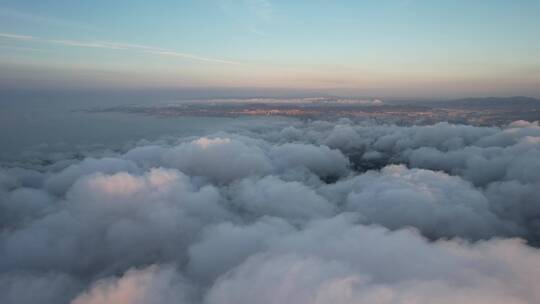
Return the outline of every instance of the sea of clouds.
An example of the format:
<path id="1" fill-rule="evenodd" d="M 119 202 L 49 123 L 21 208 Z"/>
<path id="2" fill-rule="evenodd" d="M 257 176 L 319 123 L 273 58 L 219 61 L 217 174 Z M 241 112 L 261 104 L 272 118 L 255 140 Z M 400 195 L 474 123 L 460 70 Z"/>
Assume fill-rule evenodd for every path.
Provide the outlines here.
<path id="1" fill-rule="evenodd" d="M 62 160 L 38 167 L 6 166 L 0 169 L 0 303 L 83 304 L 152 304 L 181 303 L 200 304 L 305 303 L 540 303 L 540 128 L 537 123 L 515 122 L 503 128 L 444 124 L 425 126 L 402 126 L 345 120 L 334 121 L 280 122 L 239 126 L 234 130 L 197 137 L 177 138 L 174 143 L 144 142 L 125 152 L 99 155 L 78 160 Z"/>

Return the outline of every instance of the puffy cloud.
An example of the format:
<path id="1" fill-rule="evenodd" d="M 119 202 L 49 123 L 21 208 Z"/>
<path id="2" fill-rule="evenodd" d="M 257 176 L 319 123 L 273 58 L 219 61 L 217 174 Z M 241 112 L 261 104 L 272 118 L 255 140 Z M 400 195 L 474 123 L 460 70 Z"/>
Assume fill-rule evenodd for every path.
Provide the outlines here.
<path id="1" fill-rule="evenodd" d="M 536 142 L 536 137 L 527 136 L 521 139 L 512 146 L 504 147 L 489 147 L 485 148 L 477 147 L 465 147 L 461 149 L 445 152 L 432 148 L 426 147 L 413 150 L 408 156 L 411 166 L 419 167 L 423 168 L 443 170 L 463 177 L 478 185 L 485 185 L 495 181 L 508 180 L 518 180 L 524 182 L 536 182 L 540 177 L 539 171 L 540 165 L 539 157 L 540 155 L 540 142 Z"/>
<path id="2" fill-rule="evenodd" d="M 29 304 L 40 303 L 45 304 L 68 303 L 74 297 L 81 288 L 82 282 L 66 274 L 53 272 L 45 273 L 19 272 L 9 272 L 0 274 L 0 298 L 3 304 Z"/>
<path id="3" fill-rule="evenodd" d="M 227 222 L 207 227 L 203 232 L 200 240 L 192 245 L 189 249 L 189 257 L 188 272 L 196 278 L 201 279 L 207 282 L 211 282 L 221 275 L 233 268 L 255 253 L 268 249 L 269 243 L 273 240 L 278 239 L 290 233 L 295 231 L 295 228 L 287 222 L 279 218 L 264 217 L 250 225 L 240 225 Z"/>
<path id="4" fill-rule="evenodd" d="M 1 194 L 0 192 L 0 229 L 12 229 L 25 224 L 47 213 L 48 210 L 55 208 L 53 197 L 48 192 L 38 189 L 21 187 L 7 193 Z"/>
<path id="5" fill-rule="evenodd" d="M 107 304 L 111 303 L 120 304 L 165 304 L 174 303 L 183 304 L 190 303 L 191 286 L 175 270 L 172 266 L 160 266 L 154 265 L 143 269 L 133 269 L 128 271 L 120 278 L 112 278 L 100 280 L 93 285 L 90 290 L 74 299 L 70 304 Z"/>
<path id="6" fill-rule="evenodd" d="M 64 194 L 69 188 L 79 177 L 93 173 L 97 173 L 110 174 L 123 171 L 132 172 L 136 172 L 138 168 L 134 163 L 126 160 L 115 158 L 105 158 L 99 159 L 87 158 L 80 162 L 70 166 L 58 173 L 55 173 L 46 180 L 46 187 L 53 193 L 59 195 Z"/>
<path id="7" fill-rule="evenodd" d="M 490 206 L 499 217 L 518 224 L 528 232 L 525 236 L 529 241 L 537 246 L 540 245 L 540 210 L 539 206 L 540 198 L 540 181 L 534 183 L 526 184 L 515 181 L 505 181 L 490 184 L 486 191 L 486 196 L 490 202 Z"/>
<path id="8" fill-rule="evenodd" d="M 435 238 L 456 236 L 475 239 L 499 235 L 517 234 L 517 227 L 508 222 L 504 222 L 489 210 L 489 203 L 483 193 L 475 189 L 467 182 L 457 177 L 450 176 L 442 172 L 419 169 L 408 169 L 403 166 L 394 165 L 383 168 L 380 172 L 369 172 L 354 178 L 352 188 L 346 199 L 346 210 L 355 211 L 363 215 L 367 222 L 381 224 L 392 229 L 396 229 L 409 226 L 415 227 L 428 236 Z"/>
<path id="9" fill-rule="evenodd" d="M 280 171 L 291 170 L 298 170 L 307 169 L 319 176 L 326 177 L 342 176 L 346 174 L 349 164 L 348 159 L 338 150 L 332 150 L 325 146 L 318 146 L 292 143 L 279 145 L 272 148 L 270 155 L 274 163 Z"/>
<path id="10" fill-rule="evenodd" d="M 537 128 L 539 127 L 539 123 L 538 121 L 530 122 L 522 120 L 518 120 L 509 124 L 508 127 L 513 128 Z"/>
<path id="11" fill-rule="evenodd" d="M 66 201 L 59 202 L 59 208 L 12 232 L 3 234 L 1 239 L 0 256 L 0 269 L 33 269 L 58 270 L 89 275 L 102 272 L 106 273 L 132 266 L 142 265 L 155 260 L 180 261 L 185 255 L 185 249 L 196 232 L 203 226 L 216 220 L 229 217 L 228 212 L 217 203 L 221 198 L 217 190 L 211 186 L 198 187 L 192 184 L 189 178 L 176 170 L 154 169 L 141 176 L 134 176 L 124 172 L 108 175 L 98 173 L 83 177 L 76 181 L 66 196 Z"/>
<path id="12" fill-rule="evenodd" d="M 213 181 L 226 183 L 246 176 L 268 174 L 272 168 L 270 161 L 262 149 L 255 145 L 251 145 L 242 141 L 228 138 L 211 138 L 203 137 L 188 143 L 181 144 L 166 152 L 163 157 L 165 163 L 186 173 L 192 175 L 205 177 Z"/>
<path id="13" fill-rule="evenodd" d="M 324 143 L 330 147 L 335 148 L 339 148 L 348 151 L 364 148 L 365 144 L 362 139 L 359 133 L 349 124 L 337 124 L 332 130 L 325 139 Z"/>
<path id="14" fill-rule="evenodd" d="M 231 203 L 240 210 L 255 216 L 270 215 L 290 219 L 300 218 L 301 219 L 310 219 L 329 216 L 334 212 L 334 207 L 323 197 L 317 194 L 314 190 L 303 184 L 297 181 L 287 182 L 280 179 L 274 176 L 268 176 L 257 180 L 249 179 L 245 179 L 231 187 L 231 197 L 234 198 Z"/>
<path id="15" fill-rule="evenodd" d="M 353 225 L 347 218 L 340 217 L 317 223 L 303 231 L 281 239 L 273 250 L 254 255 L 232 271 L 221 277 L 208 293 L 206 299 L 208 303 L 365 303 L 454 303 L 459 302 L 490 303 L 534 303 L 540 301 L 540 293 L 534 288 L 539 275 L 540 257 L 537 252 L 516 239 L 500 240 L 471 244 L 453 241 L 427 242 L 412 231 L 389 232 L 382 228 Z"/>
<path id="16" fill-rule="evenodd" d="M 329 121 L 238 123 L 234 130 L 198 137 L 186 137 L 164 142 L 144 142 L 124 153 L 109 152 L 81 160 L 67 159 L 30 169 L 15 164 L 0 169 L 0 303 L 71 303 L 78 304 L 109 303 L 329 303 L 448 303 L 463 302 L 486 303 L 539 303 L 537 288 L 540 253 L 540 130 L 535 123 L 516 122 L 504 128 L 463 126 L 444 123 L 427 126 L 401 126 L 343 120 Z"/>
<path id="17" fill-rule="evenodd" d="M 2 168 L 0 168 L 0 188 L 1 190 L 13 188 L 17 186 L 17 181 L 7 172 L 6 171 L 8 170 L 2 170 Z"/>

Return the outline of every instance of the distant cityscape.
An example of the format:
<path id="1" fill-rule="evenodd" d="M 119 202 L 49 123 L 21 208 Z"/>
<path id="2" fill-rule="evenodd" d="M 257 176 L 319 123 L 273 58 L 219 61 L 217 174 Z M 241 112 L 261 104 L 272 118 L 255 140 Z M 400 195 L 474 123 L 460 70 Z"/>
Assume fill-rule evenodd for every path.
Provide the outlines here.
<path id="1" fill-rule="evenodd" d="M 518 120 L 523 120 L 532 122 L 540 120 L 540 100 L 527 97 L 509 97 L 507 98 L 475 98 L 445 101 L 399 101 L 385 102 L 378 99 L 369 100 L 359 99 L 325 98 L 279 99 L 264 98 L 254 99 L 224 99 L 196 100 L 148 106 L 137 105 L 121 106 L 106 108 L 92 109 L 88 112 L 120 112 L 164 117 L 187 116 L 208 116 L 227 117 L 250 116 L 277 116 L 294 117 L 302 119 L 323 119 L 328 120 L 340 118 L 361 119 L 370 119 L 383 122 L 406 125 L 418 124 L 422 125 L 445 121 L 457 124 L 466 124 L 478 126 L 502 126 Z"/>

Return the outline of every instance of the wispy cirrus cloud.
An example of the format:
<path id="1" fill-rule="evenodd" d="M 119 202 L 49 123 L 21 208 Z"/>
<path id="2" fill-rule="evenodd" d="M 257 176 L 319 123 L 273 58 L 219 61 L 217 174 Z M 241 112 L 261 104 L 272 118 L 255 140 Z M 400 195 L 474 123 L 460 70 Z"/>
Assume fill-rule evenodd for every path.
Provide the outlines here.
<path id="1" fill-rule="evenodd" d="M 203 56 L 187 53 L 179 52 L 175 50 L 152 46 L 117 42 L 84 41 L 76 40 L 50 39 L 46 39 L 28 35 L 23 35 L 11 33 L 0 33 L 0 40 L 13 40 L 29 42 L 35 42 L 48 43 L 66 46 L 68 47 L 91 48 L 114 50 L 126 50 L 144 53 L 159 56 L 167 56 L 183 58 L 185 59 L 212 63 L 236 65 L 240 64 L 239 62 L 222 59 Z"/>
<path id="2" fill-rule="evenodd" d="M 14 34 L 6 33 L 0 33 L 0 38 L 12 39 L 19 40 L 31 40 L 35 38 L 33 36 L 23 35 Z"/>
<path id="3" fill-rule="evenodd" d="M 209 62 L 225 64 L 237 65 L 241 64 L 238 62 L 232 61 L 213 58 L 198 56 L 196 55 L 183 53 L 174 51 L 166 50 L 149 50 L 145 52 L 147 53 L 155 55 L 169 56 L 180 57 L 193 60 Z"/>
<path id="4" fill-rule="evenodd" d="M 239 64 L 238 62 L 196 55 L 158 47 L 135 44 L 120 43 L 112 42 L 91 42 L 67 40 L 55 40 L 50 42 L 52 42 L 68 46 L 92 48 L 101 48 L 113 50 L 127 50 L 138 51 L 153 55 L 164 56 L 179 57 L 192 60 L 224 64 L 230 64 L 234 65 Z"/>
<path id="5" fill-rule="evenodd" d="M 118 50 L 126 49 L 128 48 L 120 47 L 113 43 L 101 42 L 87 42 L 83 41 L 67 40 L 48 40 L 48 42 L 65 45 L 66 46 L 78 47 L 91 48 L 101 48 L 105 49 Z"/>

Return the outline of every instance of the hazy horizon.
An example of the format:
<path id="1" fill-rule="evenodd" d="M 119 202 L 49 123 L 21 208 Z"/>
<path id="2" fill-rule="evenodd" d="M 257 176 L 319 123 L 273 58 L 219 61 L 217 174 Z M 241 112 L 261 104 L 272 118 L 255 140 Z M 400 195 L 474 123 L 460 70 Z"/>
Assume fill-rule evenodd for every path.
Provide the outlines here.
<path id="1" fill-rule="evenodd" d="M 9 102 L 11 98 L 15 98 L 19 101 L 38 99 L 46 100 L 56 96 L 70 97 L 72 102 L 77 102 L 78 99 L 86 100 L 93 99 L 97 100 L 101 97 L 106 97 L 112 101 L 113 96 L 128 103 L 131 97 L 132 103 L 144 100 L 148 102 L 161 102 L 177 100 L 216 99 L 238 98 L 242 99 L 257 98 L 275 98 L 284 99 L 325 97 L 330 98 L 353 98 L 380 99 L 388 101 L 405 101 L 409 102 L 434 101 L 448 101 L 472 98 L 492 98 L 509 99 L 520 97 L 540 99 L 540 95 L 520 93 L 512 94 L 475 93 L 468 94 L 460 92 L 444 95 L 407 95 L 363 94 L 359 92 L 350 92 L 339 90 L 321 90 L 274 88 L 217 87 L 155 88 L 58 88 L 50 87 L 42 88 L 38 87 L 26 88 L 8 87 L 10 88 L 0 88 L 0 102 Z"/>

